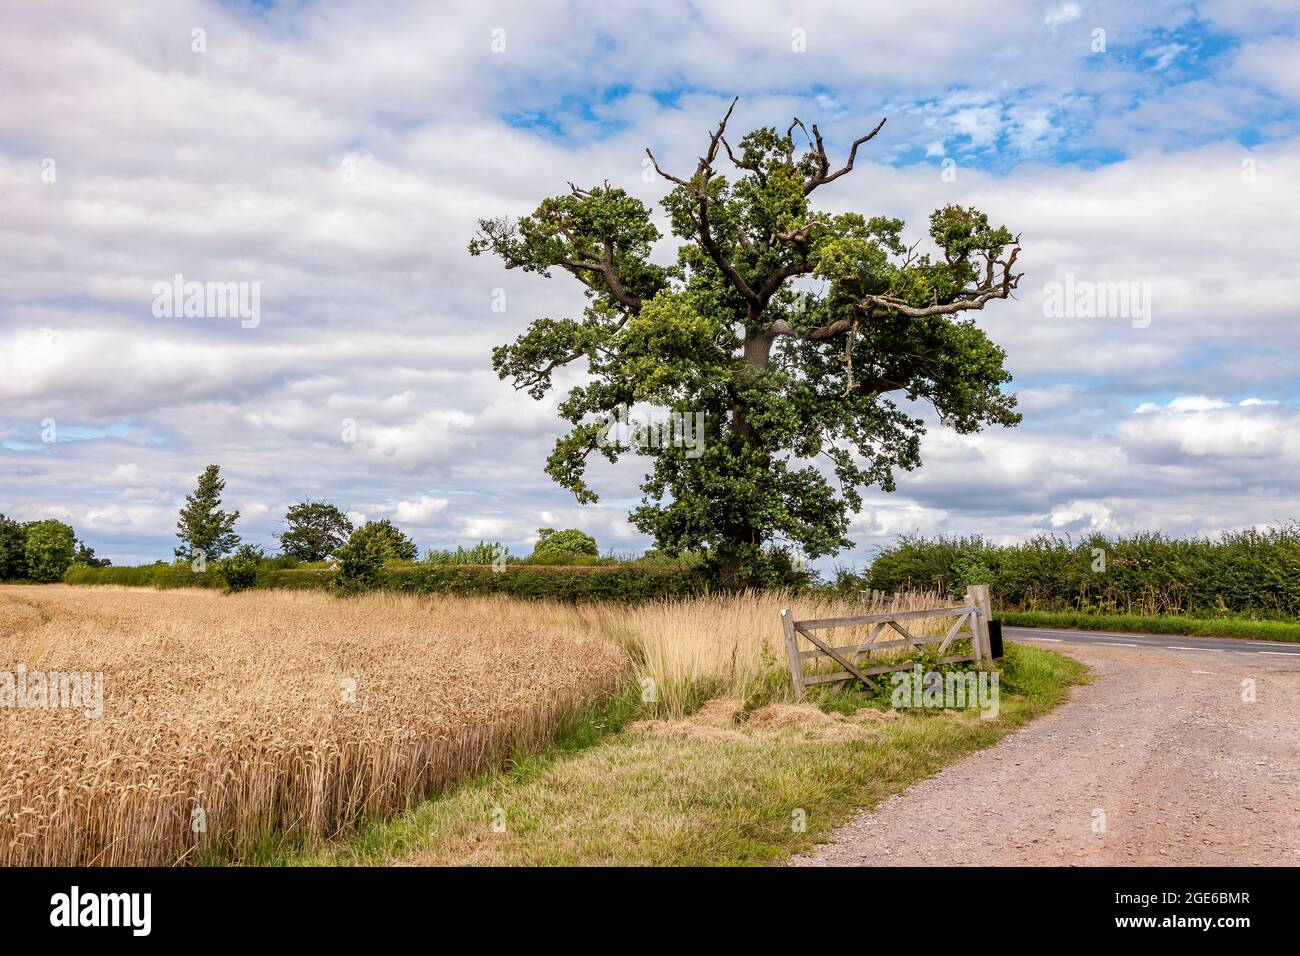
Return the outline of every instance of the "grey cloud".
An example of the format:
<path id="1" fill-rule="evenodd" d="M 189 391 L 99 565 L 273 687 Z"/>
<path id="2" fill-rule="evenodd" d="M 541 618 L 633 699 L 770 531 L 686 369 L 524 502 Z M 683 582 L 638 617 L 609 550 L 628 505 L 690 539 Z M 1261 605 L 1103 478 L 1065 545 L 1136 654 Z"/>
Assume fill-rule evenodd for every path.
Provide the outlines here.
<path id="1" fill-rule="evenodd" d="M 1021 536 L 1045 528 L 1124 527 L 1219 528 L 1285 516 L 1295 451 L 1284 436 L 1275 455 L 1229 440 L 1202 450 L 1172 414 L 1133 414 L 1139 402 L 1202 394 L 1294 400 L 1300 339 L 1291 315 L 1297 273 L 1288 253 L 1300 223 L 1300 143 L 1291 138 L 1246 149 L 1233 141 L 1163 152 L 1178 136 L 1210 136 L 1237 101 L 1263 115 L 1268 97 L 1288 94 L 1289 75 L 1242 52 L 1232 84 L 1160 94 L 1117 59 L 1095 65 L 1083 50 L 1092 23 L 1137 35 L 1180 6 L 1091 5 L 1052 31 L 1041 4 L 973 4 L 937 17 L 924 5 L 791 15 L 784 3 L 604 7 L 577 22 L 538 5 L 483 4 L 454 16 L 409 6 L 346 4 L 275 9 L 257 17 L 208 3 L 176 2 L 157 8 L 84 5 L 6 10 L 0 42 L 12 107 L 0 123 L 0 253 L 11 266 L 0 275 L 0 435 L 31 428 L 48 415 L 64 424 L 127 427 L 129 438 L 95 438 L 32 451 L 0 446 L 0 512 L 70 519 L 101 552 L 120 560 L 169 556 L 177 506 L 205 464 L 221 462 L 245 536 L 269 545 L 288 503 L 310 494 L 371 516 L 405 515 L 422 547 L 498 537 L 522 551 L 539 524 L 585 526 L 609 547 L 646 544 L 624 519 L 642 474 L 635 460 L 591 468 L 603 504 L 581 509 L 541 471 L 560 426 L 551 401 L 536 404 L 494 377 L 488 354 L 538 315 L 575 315 L 584 302 L 572 282 L 511 272 L 464 252 L 478 216 L 524 213 L 566 183 L 613 180 L 653 204 L 663 189 L 641 179 L 643 146 L 653 144 L 668 166 L 688 168 L 731 91 L 743 92 L 736 125 L 819 118 L 835 151 L 888 111 L 887 132 L 825 198 L 833 207 L 903 215 L 920 238 L 929 209 L 950 201 L 977 205 L 1025 235 L 1022 297 L 978 317 L 1004 348 L 1024 395 L 1025 427 L 960 439 L 932 430 L 922 470 L 901 476 L 897 496 L 877 496 L 854 528 L 857 555 L 909 528 Z M 932 167 L 888 164 L 958 132 L 1011 139 L 1018 156 L 1079 132 L 1075 123 L 1114 114 L 1091 133 L 1095 145 L 1122 143 L 1134 158 L 1095 170 L 1025 163 L 997 176 L 962 166 L 950 184 Z M 265 318 L 256 330 L 208 320 L 156 320 L 149 312 L 151 284 L 180 272 L 193 279 L 261 281 Z M 1097 281 L 1136 278 L 1154 283 L 1156 316 L 1146 330 L 1121 321 L 1045 319 L 1040 289 L 1067 271 Z M 554 111 L 575 138 L 508 126 L 501 113 Z M 564 112 L 554 90 L 592 90 L 592 101 Z M 494 57 L 487 45 L 492 27 L 506 28 L 509 53 Z M 691 87 L 669 108 L 642 91 Z M 1291 428 L 1286 410 L 1237 413 Z M 207 29 L 208 53 L 189 52 L 190 28 Z M 604 104 L 598 92 L 614 82 L 635 90 Z M 58 181 L 41 182 L 40 159 L 56 158 Z M 807 30 L 808 54 L 789 50 L 793 29 Z M 339 440 L 343 418 L 357 422 L 356 443 Z M 506 313 L 490 310 L 495 288 L 507 290 Z M 863 38 L 894 38 L 864 58 Z M 1255 160 L 1256 180 L 1242 180 L 1242 159 Z M 1059 116 L 1052 101 L 1077 95 Z M 1006 90 L 1029 90 L 1007 108 Z"/>

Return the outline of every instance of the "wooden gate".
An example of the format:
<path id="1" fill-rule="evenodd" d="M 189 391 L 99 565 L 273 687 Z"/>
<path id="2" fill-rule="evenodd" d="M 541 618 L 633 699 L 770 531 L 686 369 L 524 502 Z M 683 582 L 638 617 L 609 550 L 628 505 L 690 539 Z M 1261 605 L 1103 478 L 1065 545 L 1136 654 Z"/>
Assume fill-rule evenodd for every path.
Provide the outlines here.
<path id="1" fill-rule="evenodd" d="M 991 616 L 988 585 L 968 586 L 964 605 L 931 609 L 802 621 L 794 620 L 788 609 L 781 609 L 781 615 L 795 696 L 802 696 L 808 686 L 825 683 L 836 683 L 856 678 L 875 690 L 880 688 L 871 676 L 912 668 L 912 663 L 893 663 L 859 668 L 858 663 L 864 655 L 891 648 L 918 647 L 937 643 L 940 656 L 960 637 L 970 637 L 972 654 L 941 656 L 938 663 L 974 662 L 992 664 L 988 622 Z M 814 632 L 838 628 L 868 626 L 866 641 L 836 648 Z M 904 622 L 947 617 L 955 619 L 944 635 L 916 636 L 911 633 Z M 804 661 L 828 658 L 839 664 L 842 669 L 833 672 L 805 674 Z M 881 636 L 892 631 L 902 636 L 898 640 L 880 641 Z M 799 647 L 799 635 L 814 646 L 805 651 Z"/>

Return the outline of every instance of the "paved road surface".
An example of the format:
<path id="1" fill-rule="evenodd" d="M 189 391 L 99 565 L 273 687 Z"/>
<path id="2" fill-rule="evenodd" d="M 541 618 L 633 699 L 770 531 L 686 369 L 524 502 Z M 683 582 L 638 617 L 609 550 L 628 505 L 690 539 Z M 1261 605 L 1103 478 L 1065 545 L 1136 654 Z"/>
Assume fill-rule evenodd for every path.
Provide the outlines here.
<path id="1" fill-rule="evenodd" d="M 1237 640 L 1004 628 L 1004 637 L 1068 653 L 1091 666 L 1096 679 L 1073 690 L 1070 701 L 993 746 L 954 763 L 834 832 L 832 841 L 793 861 L 795 865 L 1300 865 L 1300 646 Z"/>
<path id="2" fill-rule="evenodd" d="M 1004 639 L 1034 644 L 1061 643 L 1139 648 L 1157 648 L 1186 651 L 1199 651 L 1210 650 L 1281 657 L 1291 655 L 1300 656 L 1300 643 L 1291 643 L 1223 638 L 1140 634 L 1003 626 Z"/>

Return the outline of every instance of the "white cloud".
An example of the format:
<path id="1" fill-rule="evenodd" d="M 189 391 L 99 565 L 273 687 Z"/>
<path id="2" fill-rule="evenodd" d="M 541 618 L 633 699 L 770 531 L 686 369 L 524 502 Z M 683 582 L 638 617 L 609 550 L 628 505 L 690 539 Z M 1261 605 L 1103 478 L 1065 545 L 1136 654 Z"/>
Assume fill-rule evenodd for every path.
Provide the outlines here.
<path id="1" fill-rule="evenodd" d="M 1187 49 L 1186 45 L 1175 43 L 1169 43 L 1146 49 L 1143 54 L 1145 58 L 1153 61 L 1152 68 L 1157 71 L 1164 70 L 1174 62 Z"/>
<path id="2" fill-rule="evenodd" d="M 1167 404 L 1162 406 L 1156 403 L 1144 403 L 1135 410 L 1137 414 L 1146 414 L 1154 412 L 1167 411 L 1176 413 L 1209 411 L 1230 407 L 1228 403 L 1218 399 L 1213 399 L 1202 396 L 1187 396 L 1174 398 Z"/>
<path id="3" fill-rule="evenodd" d="M 402 501 L 397 504 L 394 513 L 398 523 L 426 526 L 431 524 L 447 510 L 448 504 L 447 499 L 422 496 L 416 501 Z"/>
<path id="4" fill-rule="evenodd" d="M 1079 4 L 1072 2 L 1067 2 L 1048 10 L 1044 18 L 1044 25 L 1055 28 L 1078 19 L 1082 11 Z"/>
<path id="5" fill-rule="evenodd" d="M 1052 530 L 1086 534 L 1091 533 L 1111 533 L 1124 530 L 1114 522 L 1112 509 L 1098 502 L 1080 501 L 1072 501 L 1053 511 L 1048 515 L 1048 522 Z"/>
<path id="6" fill-rule="evenodd" d="M 1245 80 L 1256 83 L 1273 92 L 1286 97 L 1293 102 L 1300 100 L 1300 36 L 1276 36 L 1245 44 L 1238 51 L 1234 65 L 1236 72 Z"/>
<path id="7" fill-rule="evenodd" d="M 119 509 L 104 511 L 88 511 L 84 517 L 85 523 L 93 527 L 105 526 L 114 527 L 128 526 L 132 524 L 132 519 L 126 511 Z"/>
<path id="8" fill-rule="evenodd" d="M 1300 422 L 1300 409 L 1278 407 L 1276 403 L 1245 401 L 1237 404 L 1197 396 L 1174 399 L 1163 407 L 1139 407 L 1140 416 L 1119 424 L 1117 435 L 1141 458 L 1183 462 L 1187 459 L 1224 459 L 1239 463 L 1252 463 L 1262 459 L 1289 460 L 1300 466 L 1300 442 L 1290 436 Z"/>
<path id="9" fill-rule="evenodd" d="M 293 5 L 258 12 L 193 0 L 162 6 L 63 3 L 13 8 L 0 35 L 8 107 L 0 121 L 0 257 L 0 435 L 20 446 L 44 417 L 113 434 L 36 450 L 0 449 L 0 512 L 70 519 L 114 560 L 169 555 L 177 505 L 206 463 L 220 462 L 245 536 L 269 544 L 286 507 L 305 496 L 334 500 L 355 518 L 390 514 L 428 545 L 499 538 L 521 549 L 538 526 L 584 526 L 607 547 L 644 543 L 624 518 L 640 476 L 633 466 L 592 469 L 607 504 L 582 509 L 541 470 L 560 427 L 552 402 L 535 403 L 492 374 L 489 353 L 539 315 L 572 315 L 584 301 L 574 283 L 519 273 L 464 253 L 478 215 L 518 214 L 573 181 L 615 181 L 654 203 L 661 186 L 640 180 L 647 142 L 673 167 L 693 167 L 702 133 L 738 91 L 736 127 L 816 119 L 838 155 L 884 111 L 890 123 L 824 199 L 831 207 L 903 216 L 917 239 L 930 209 L 948 202 L 977 205 L 1024 235 L 1021 299 L 993 305 L 978 321 L 1007 351 L 1027 420 L 1020 429 L 960 438 L 935 427 L 925 442 L 926 464 L 853 524 L 860 551 L 901 531 L 977 531 L 1008 537 L 1084 521 L 1197 530 L 1285 517 L 1292 506 L 1300 332 L 1290 319 L 1299 269 L 1289 251 L 1300 228 L 1300 143 L 1281 119 L 1241 146 L 1238 115 L 1267 117 L 1275 98 L 1300 98 L 1292 11 L 1283 3 L 1209 4 L 1204 14 L 1246 36 L 1222 77 L 1163 87 L 1188 54 L 1152 30 L 1186 15 L 1176 0 L 1145 7 L 982 1 L 958 6 L 808 7 L 793 18 L 786 3 L 636 3 L 563 18 L 542 5 L 484 3 L 452 13 L 413 6 Z M 214 320 L 157 320 L 150 313 L 151 283 L 179 272 L 196 279 L 260 281 L 264 319 L 256 330 Z M 1067 272 L 1095 281 L 1138 279 L 1152 283 L 1154 318 L 1148 329 L 1124 321 L 1044 319 L 1038 289 Z M 1087 35 L 1094 20 L 1152 55 L 1135 63 L 1092 56 Z M 1119 148 L 1128 158 L 1094 169 L 1054 165 L 1055 149 Z M 956 182 L 942 181 L 933 165 L 886 165 L 921 156 L 959 158 Z M 533 111 L 570 134 L 513 128 L 501 116 Z M 509 54 L 493 58 L 486 39 L 493 25 L 508 29 Z M 208 54 L 188 50 L 189 28 L 207 25 Z M 792 27 L 807 30 L 808 53 L 790 52 Z M 493 289 L 507 290 L 506 313 L 490 310 Z M 56 160 L 57 180 L 42 182 L 42 159 Z M 649 93 L 685 88 L 668 107 Z M 863 57 L 863 37 L 891 37 Z M 343 420 L 356 422 L 355 442 L 342 440 Z M 584 97 L 619 85 L 628 95 Z"/>

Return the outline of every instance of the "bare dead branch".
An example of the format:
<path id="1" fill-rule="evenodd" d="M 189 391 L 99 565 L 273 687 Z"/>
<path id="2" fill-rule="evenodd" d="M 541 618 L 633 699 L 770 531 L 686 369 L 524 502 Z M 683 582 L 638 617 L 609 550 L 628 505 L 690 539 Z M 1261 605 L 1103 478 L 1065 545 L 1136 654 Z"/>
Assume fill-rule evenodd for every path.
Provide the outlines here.
<path id="1" fill-rule="evenodd" d="M 854 141 L 848 158 L 844 166 L 833 173 L 829 173 L 829 164 L 820 132 L 815 123 L 813 127 L 816 140 L 816 151 L 820 171 L 805 182 L 804 193 L 809 194 L 818 187 L 839 178 L 852 170 L 856 159 L 856 154 L 860 146 L 874 138 L 884 126 L 886 119 L 882 119 L 879 124 L 868 133 Z"/>
<path id="2" fill-rule="evenodd" d="M 704 156 L 700 157 L 695 174 L 690 181 L 666 173 L 659 165 L 651 149 L 647 147 L 646 151 L 660 176 L 685 188 L 693 189 L 698 205 L 695 220 L 701 244 L 724 275 L 742 297 L 750 304 L 757 306 L 760 302 L 758 296 L 727 257 L 713 233 L 709 211 L 711 201 L 709 193 L 709 182 L 715 172 L 713 165 L 717 158 L 719 146 L 723 141 L 726 125 L 738 101 L 738 95 L 732 101 L 716 129 L 710 133 L 709 146 Z"/>
<path id="3" fill-rule="evenodd" d="M 680 178 L 668 173 L 660 167 L 650 147 L 646 147 L 646 155 L 650 158 L 657 173 L 665 179 L 682 186 L 689 186 L 688 182 Z"/>
<path id="4" fill-rule="evenodd" d="M 734 155 L 728 141 L 723 137 L 722 143 L 730 160 L 736 168 L 746 170 L 754 174 L 760 185 L 765 188 L 767 185 L 767 177 L 765 171 L 757 164 L 743 162 Z"/>

